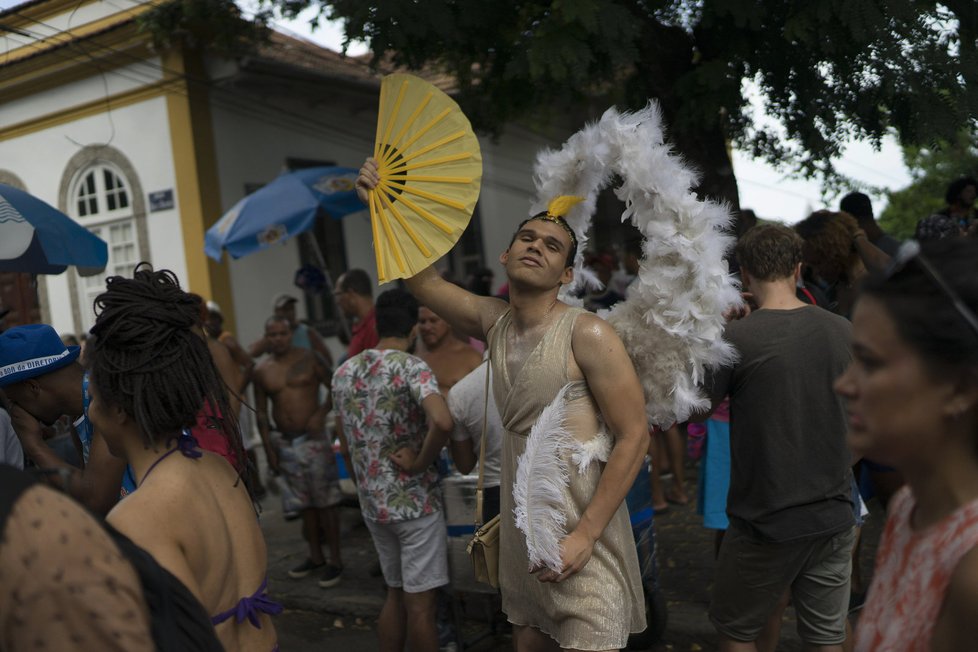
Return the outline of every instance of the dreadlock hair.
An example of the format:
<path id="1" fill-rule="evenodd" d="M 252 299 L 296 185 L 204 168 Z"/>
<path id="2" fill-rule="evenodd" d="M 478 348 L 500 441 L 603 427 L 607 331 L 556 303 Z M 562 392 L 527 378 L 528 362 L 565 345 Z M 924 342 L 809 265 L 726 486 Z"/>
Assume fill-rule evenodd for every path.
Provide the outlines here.
<path id="1" fill-rule="evenodd" d="M 169 270 L 154 271 L 148 263 L 139 263 L 131 279 L 116 275 L 106 279 L 107 290 L 95 298 L 96 323 L 91 329 L 92 339 L 87 348 L 92 381 L 107 404 L 118 406 L 137 423 L 148 447 L 178 435 L 184 429 L 191 429 L 196 423 L 198 414 L 208 406 L 232 448 L 241 468 L 246 458 L 240 439 L 236 417 L 230 410 L 224 383 L 212 360 L 200 324 L 202 299 L 182 291 L 175 275 Z"/>

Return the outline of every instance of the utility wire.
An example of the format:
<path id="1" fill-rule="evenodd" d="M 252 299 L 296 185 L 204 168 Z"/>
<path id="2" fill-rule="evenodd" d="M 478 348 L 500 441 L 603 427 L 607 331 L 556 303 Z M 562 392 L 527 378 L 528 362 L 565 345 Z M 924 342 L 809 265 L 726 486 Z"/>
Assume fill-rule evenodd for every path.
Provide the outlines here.
<path id="1" fill-rule="evenodd" d="M 325 134 L 352 147 L 361 147 L 364 141 L 350 137 L 348 132 L 317 121 L 302 114 L 274 105 L 263 99 L 237 90 L 217 85 L 210 79 L 202 78 L 169 68 L 164 65 L 116 48 L 102 44 L 95 44 L 99 50 L 120 55 L 135 63 L 141 64 L 176 78 L 180 78 L 215 91 L 215 99 L 223 99 L 222 107 L 239 114 L 264 119 L 268 117 L 280 118 L 280 114 L 292 119 L 288 122 L 278 121 L 284 126 L 301 129 L 304 124 L 307 135 L 310 128 L 320 135 Z M 78 38 L 45 22 L 14 12 L 17 15 L 56 31 L 48 36 L 36 32 L 29 34 L 42 42 L 64 36 L 66 40 L 54 41 L 58 45 L 72 47 L 77 44 Z M 246 101 L 243 105 L 223 98 L 216 98 L 218 94 L 239 98 Z M 110 71 L 137 83 L 146 83 L 150 80 L 137 80 L 116 70 Z M 242 111 L 242 107 L 248 107 L 252 112 Z M 83 50 L 86 55 L 92 57 L 91 53 Z M 264 107 L 253 106 L 256 102 Z M 153 84 L 160 80 L 152 79 Z"/>
<path id="2" fill-rule="evenodd" d="M 244 96 L 252 102 L 243 104 L 225 96 L 229 92 L 219 87 L 213 87 L 216 92 L 210 96 L 215 107 L 240 116 L 252 119 L 275 123 L 277 125 L 309 136 L 331 140 L 339 144 L 358 149 L 370 148 L 369 140 L 357 139 L 344 132 L 340 132 L 323 124 L 267 103 L 262 103 L 249 96 Z M 144 74 L 134 70 L 126 72 L 116 69 L 107 72 L 140 85 L 154 84 L 162 81 L 156 78 L 145 76 L 133 76 Z M 188 90 L 175 87 L 167 91 L 184 97 L 188 96 Z M 90 62 L 69 54 L 61 59 L 85 63 Z"/>
<path id="3" fill-rule="evenodd" d="M 807 196 L 796 193 L 777 186 L 770 185 L 737 175 L 736 178 L 738 184 L 742 182 L 786 195 L 801 199 L 813 204 L 821 203 L 821 200 L 815 200 Z"/>

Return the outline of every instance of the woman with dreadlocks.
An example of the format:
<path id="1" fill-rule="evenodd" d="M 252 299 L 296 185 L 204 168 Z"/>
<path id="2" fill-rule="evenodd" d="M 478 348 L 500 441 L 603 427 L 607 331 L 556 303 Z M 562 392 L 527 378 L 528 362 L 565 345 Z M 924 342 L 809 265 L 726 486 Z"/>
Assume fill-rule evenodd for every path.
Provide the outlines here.
<path id="1" fill-rule="evenodd" d="M 182 581 L 211 614 L 217 635 L 226 649 L 266 652 L 277 648 L 276 635 L 270 617 L 283 609 L 266 596 L 266 546 L 254 512 L 253 502 L 239 474 L 218 455 L 200 449 L 191 431 L 205 407 L 226 418 L 216 420 L 232 447 L 241 447 L 223 383 L 198 328 L 198 300 L 183 291 L 170 271 L 154 271 L 147 265 L 139 265 L 132 278 L 109 277 L 106 291 L 95 299 L 97 317 L 88 351 L 91 379 L 90 420 L 103 435 L 112 453 L 130 463 L 139 488 L 116 506 L 106 520 L 154 556 L 159 563 Z"/>

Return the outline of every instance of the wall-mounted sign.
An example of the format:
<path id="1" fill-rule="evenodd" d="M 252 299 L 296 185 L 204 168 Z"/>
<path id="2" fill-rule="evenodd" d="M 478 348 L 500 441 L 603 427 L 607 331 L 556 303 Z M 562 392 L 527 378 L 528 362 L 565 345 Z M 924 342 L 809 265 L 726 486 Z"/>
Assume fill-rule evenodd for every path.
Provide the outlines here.
<path id="1" fill-rule="evenodd" d="M 173 189 L 167 189 L 149 193 L 150 212 L 154 212 L 171 209 L 174 207 L 174 196 Z"/>

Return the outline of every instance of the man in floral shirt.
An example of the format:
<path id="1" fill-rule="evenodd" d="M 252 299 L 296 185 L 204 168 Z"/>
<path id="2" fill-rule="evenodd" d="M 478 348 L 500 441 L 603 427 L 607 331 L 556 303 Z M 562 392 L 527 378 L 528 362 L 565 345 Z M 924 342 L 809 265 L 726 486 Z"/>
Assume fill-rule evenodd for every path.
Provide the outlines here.
<path id="1" fill-rule="evenodd" d="M 411 651 L 437 650 L 436 611 L 436 588 L 448 583 L 447 536 L 437 475 L 432 468 L 418 474 L 406 474 L 392 459 L 400 448 L 419 453 L 429 427 L 443 434 L 452 430 L 452 419 L 432 371 L 424 361 L 406 352 L 414 340 L 418 317 L 418 302 L 409 294 L 399 289 L 382 293 L 376 301 L 376 323 L 380 339 L 375 348 L 365 350 L 344 363 L 333 376 L 332 391 L 344 453 L 356 477 L 362 513 L 375 544 L 388 591 L 378 626 L 381 650 L 404 649 L 405 638 Z M 443 442 L 443 436 L 428 439 Z"/>

